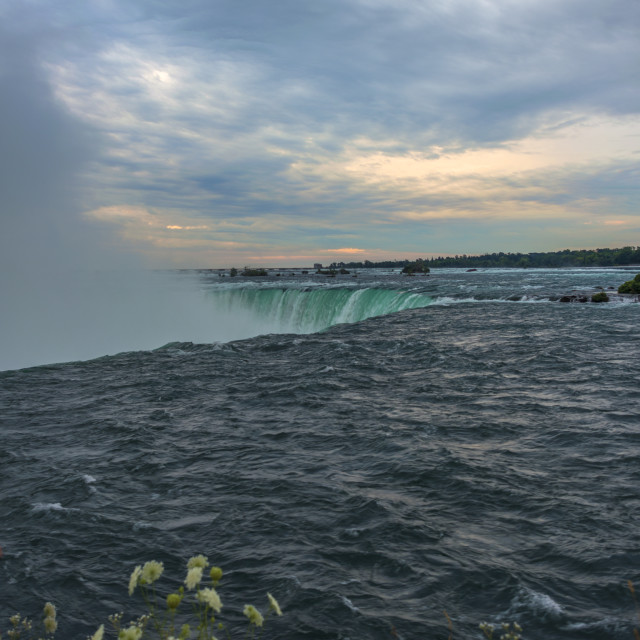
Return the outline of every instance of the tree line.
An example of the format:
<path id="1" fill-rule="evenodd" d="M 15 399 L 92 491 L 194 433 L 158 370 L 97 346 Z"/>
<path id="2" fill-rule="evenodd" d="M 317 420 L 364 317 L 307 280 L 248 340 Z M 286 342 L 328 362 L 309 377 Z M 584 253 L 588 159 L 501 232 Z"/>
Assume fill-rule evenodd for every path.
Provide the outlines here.
<path id="1" fill-rule="evenodd" d="M 590 250 L 571 250 L 567 249 L 555 252 L 507 253 L 502 252 L 480 255 L 456 255 L 451 257 L 423 258 L 425 259 L 374 262 L 367 260 L 360 262 L 335 262 L 331 264 L 331 268 L 349 268 L 353 269 L 364 268 L 403 268 L 412 263 L 421 262 L 430 268 L 456 267 L 461 268 L 538 268 L 561 267 L 594 267 L 636 265 L 640 265 L 640 247 L 634 246 L 613 249 L 601 248 Z"/>

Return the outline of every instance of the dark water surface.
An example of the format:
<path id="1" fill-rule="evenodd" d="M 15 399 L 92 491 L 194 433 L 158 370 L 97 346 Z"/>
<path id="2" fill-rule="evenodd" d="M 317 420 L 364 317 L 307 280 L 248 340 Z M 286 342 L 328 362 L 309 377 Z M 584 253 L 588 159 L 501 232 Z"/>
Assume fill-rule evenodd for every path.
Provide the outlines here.
<path id="1" fill-rule="evenodd" d="M 321 287 L 338 291 L 320 301 L 313 284 L 278 283 L 279 292 L 229 301 L 229 286 L 203 280 L 204 293 L 237 314 L 253 312 L 271 323 L 296 316 L 309 329 L 312 305 L 343 305 L 331 317 L 344 319 L 356 307 L 350 291 L 379 288 L 398 293 L 403 310 L 303 335 L 272 334 L 229 343 L 174 343 L 155 351 L 131 352 L 93 360 L 0 373 L 0 546 L 0 631 L 14 612 L 34 613 L 46 599 L 59 605 L 60 638 L 84 638 L 116 610 L 132 617 L 142 612 L 140 601 L 127 595 L 128 576 L 135 565 L 154 558 L 166 564 L 160 588 L 173 589 L 184 577 L 184 561 L 199 552 L 226 571 L 220 591 L 232 627 L 246 601 L 261 606 L 268 590 L 278 598 L 286 615 L 272 622 L 264 638 L 448 638 L 445 608 L 453 622 L 454 638 L 481 638 L 478 622 L 518 621 L 527 639 L 632 638 L 635 615 L 626 580 L 640 581 L 640 304 L 561 304 L 553 299 L 573 288 L 614 285 L 631 277 L 620 271 L 450 272 L 425 279 L 346 280 Z M 389 304 L 388 294 L 357 293 L 371 305 Z M 269 290 L 268 283 L 232 286 Z M 281 296 L 277 306 L 264 297 Z"/>

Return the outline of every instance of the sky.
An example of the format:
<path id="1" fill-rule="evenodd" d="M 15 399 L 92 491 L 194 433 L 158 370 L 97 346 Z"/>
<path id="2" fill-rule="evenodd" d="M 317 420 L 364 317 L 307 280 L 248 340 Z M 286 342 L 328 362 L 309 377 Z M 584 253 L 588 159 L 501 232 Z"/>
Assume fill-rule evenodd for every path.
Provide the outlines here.
<path id="1" fill-rule="evenodd" d="M 640 245 L 640 1 L 631 0 L 237 0 L 4 0 L 0 5 L 0 222 L 0 266 L 5 274 L 29 267 L 44 270 L 84 267 L 211 268 L 238 266 L 304 266 L 335 261 L 403 259 L 421 256 L 633 246 Z"/>

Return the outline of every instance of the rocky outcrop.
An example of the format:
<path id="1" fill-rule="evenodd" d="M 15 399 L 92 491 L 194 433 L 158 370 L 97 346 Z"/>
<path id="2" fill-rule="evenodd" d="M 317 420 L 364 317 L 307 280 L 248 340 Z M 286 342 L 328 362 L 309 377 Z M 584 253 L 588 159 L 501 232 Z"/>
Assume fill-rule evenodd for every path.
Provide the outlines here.
<path id="1" fill-rule="evenodd" d="M 589 300 L 588 296 L 584 295 L 567 295 L 560 298 L 558 302 L 567 303 L 571 303 L 576 302 L 585 303 Z"/>

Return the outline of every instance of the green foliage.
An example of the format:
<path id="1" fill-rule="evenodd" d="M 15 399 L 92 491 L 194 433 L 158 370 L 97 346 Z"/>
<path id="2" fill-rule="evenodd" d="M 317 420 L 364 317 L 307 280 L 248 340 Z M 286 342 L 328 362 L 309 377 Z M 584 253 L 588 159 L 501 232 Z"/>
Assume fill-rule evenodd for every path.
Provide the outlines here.
<path id="1" fill-rule="evenodd" d="M 595 303 L 598 303 L 609 302 L 609 298 L 607 294 L 604 292 L 600 292 L 596 294 L 595 294 L 591 297 L 591 301 Z"/>
<path id="2" fill-rule="evenodd" d="M 232 278 L 233 277 L 237 276 L 238 270 L 234 267 L 235 268 L 231 268 L 229 274 Z"/>
<path id="3" fill-rule="evenodd" d="M 618 289 L 618 293 L 625 294 L 640 294 L 640 272 L 631 280 L 627 281 L 620 285 Z"/>
<path id="4" fill-rule="evenodd" d="M 628 246 L 616 249 L 602 248 L 591 250 L 564 250 L 556 252 L 508 253 L 503 252 L 480 255 L 456 255 L 452 257 L 441 257 L 423 260 L 431 268 L 447 267 L 466 268 L 529 268 L 613 266 L 640 264 L 640 247 Z M 383 268 L 403 268 L 418 261 L 411 262 L 407 260 L 375 262 L 367 261 L 362 262 L 334 263 L 331 267 L 362 268 L 378 267 Z"/>

